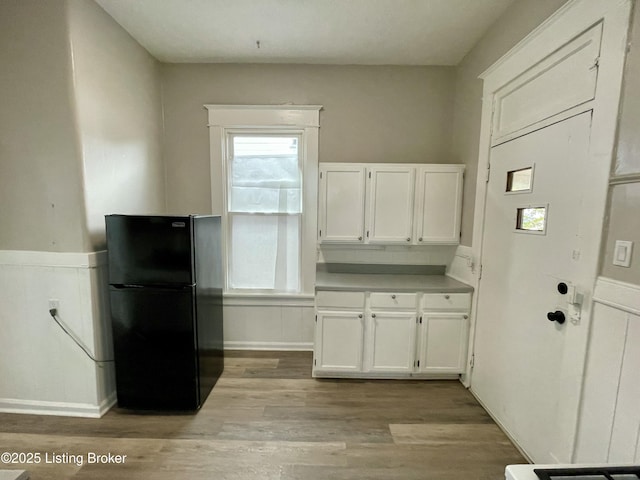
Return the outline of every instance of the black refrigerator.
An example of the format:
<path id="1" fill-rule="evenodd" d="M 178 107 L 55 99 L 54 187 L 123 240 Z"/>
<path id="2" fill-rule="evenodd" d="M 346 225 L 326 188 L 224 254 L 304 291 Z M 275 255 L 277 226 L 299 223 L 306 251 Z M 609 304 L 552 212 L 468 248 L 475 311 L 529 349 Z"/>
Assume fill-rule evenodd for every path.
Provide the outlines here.
<path id="1" fill-rule="evenodd" d="M 219 216 L 152 216 L 106 215 L 106 228 L 109 272 L 109 292 L 113 334 L 118 407 L 139 410 L 196 410 L 201 407 L 224 369 L 222 297 L 223 276 L 221 250 L 221 220 Z"/>

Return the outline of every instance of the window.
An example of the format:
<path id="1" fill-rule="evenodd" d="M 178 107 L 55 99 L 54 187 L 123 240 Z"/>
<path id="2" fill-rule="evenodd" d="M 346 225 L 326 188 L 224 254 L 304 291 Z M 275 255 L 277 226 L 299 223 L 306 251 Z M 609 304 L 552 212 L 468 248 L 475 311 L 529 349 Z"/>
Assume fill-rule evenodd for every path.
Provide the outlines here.
<path id="1" fill-rule="evenodd" d="M 516 231 L 543 234 L 546 230 L 546 226 L 547 206 L 540 206 L 538 207 L 522 207 L 516 209 Z"/>
<path id="2" fill-rule="evenodd" d="M 228 189 L 227 212 L 230 240 L 227 250 L 228 258 L 228 285 L 230 290 L 262 290 L 278 292 L 298 292 L 300 288 L 300 252 L 302 204 L 302 168 L 300 157 L 301 136 L 288 133 L 255 133 L 249 134 L 228 132 L 227 175 Z"/>
<path id="3" fill-rule="evenodd" d="M 314 289 L 316 254 L 319 112 L 322 106 L 308 105 L 253 106 L 235 105 L 204 105 L 208 112 L 210 138 L 212 213 L 222 215 L 224 238 L 225 296 L 256 297 L 246 299 L 247 304 L 281 302 L 288 297 L 312 297 Z"/>
<path id="4" fill-rule="evenodd" d="M 533 167 L 520 169 L 507 172 L 506 192 L 521 193 L 532 192 Z"/>

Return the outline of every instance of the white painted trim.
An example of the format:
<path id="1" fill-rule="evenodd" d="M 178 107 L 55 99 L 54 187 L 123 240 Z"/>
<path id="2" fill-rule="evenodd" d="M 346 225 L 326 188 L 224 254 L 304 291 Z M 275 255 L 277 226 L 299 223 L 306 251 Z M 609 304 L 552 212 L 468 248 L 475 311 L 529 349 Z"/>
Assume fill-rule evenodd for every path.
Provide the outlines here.
<path id="1" fill-rule="evenodd" d="M 631 0 L 570 0 L 561 7 L 522 40 L 488 68 L 479 75 L 479 79 L 486 79 L 502 72 L 505 66 L 509 67 L 514 63 L 521 63 L 523 58 L 528 58 L 527 63 L 534 64 L 548 55 L 533 51 L 532 45 L 548 43 L 547 33 L 551 30 L 555 30 L 554 34 L 560 35 L 557 39 L 557 45 L 564 45 L 573 37 L 595 24 L 610 12 L 616 10 L 622 6 L 630 6 Z M 573 23 L 570 27 L 577 25 L 583 27 L 574 34 L 575 29 L 569 28 L 567 32 L 562 30 L 564 22 Z M 552 52 L 555 48 L 548 52 Z"/>
<path id="2" fill-rule="evenodd" d="M 376 379 L 387 380 L 391 379 L 414 380 L 456 380 L 460 378 L 458 374 L 411 373 L 392 372 L 388 373 L 372 372 L 347 372 L 324 370 L 316 369 L 311 376 L 314 378 L 330 378 L 361 379 Z"/>
<path id="3" fill-rule="evenodd" d="M 223 299 L 223 304 L 225 307 L 232 306 L 262 306 L 299 307 L 309 307 L 313 308 L 314 304 L 314 295 L 297 295 L 293 296 L 275 295 L 250 295 L 224 294 Z"/>
<path id="4" fill-rule="evenodd" d="M 492 140 L 492 147 L 494 147 L 515 139 L 542 129 L 570 118 L 579 115 L 588 111 L 593 110 L 594 100 L 589 101 L 559 113 L 548 118 L 543 119 L 520 129 Z M 530 193 L 530 191 L 509 192 L 507 193 Z"/>
<path id="5" fill-rule="evenodd" d="M 597 280 L 594 293 L 593 301 L 604 305 L 636 315 L 640 315 L 640 286 L 600 276 Z"/>
<path id="6" fill-rule="evenodd" d="M 89 404 L 60 402 L 38 401 L 0 398 L 0 412 L 5 413 L 12 413 L 42 415 L 68 416 L 72 417 L 101 418 L 106 412 L 116 404 L 116 395 L 114 391 L 110 396 L 103 400 L 99 406 Z"/>
<path id="7" fill-rule="evenodd" d="M 222 215 L 223 230 L 229 232 L 229 219 L 227 213 L 227 192 L 226 149 L 227 133 L 232 130 L 250 131 L 256 129 L 279 131 L 285 129 L 289 130 L 293 129 L 302 136 L 302 153 L 303 199 L 301 228 L 300 277 L 300 293 L 310 295 L 314 291 L 315 275 L 315 266 L 317 258 L 316 246 L 317 218 L 318 150 L 319 110 L 323 107 L 318 105 L 205 105 L 209 112 L 210 167 L 212 213 Z M 229 241 L 228 234 L 223 236 L 223 264 L 225 275 L 225 292 L 233 294 L 238 292 L 229 292 L 227 270 L 227 262 Z"/>
<path id="8" fill-rule="evenodd" d="M 55 252 L 33 251 L 0 250 L 0 265 L 17 266 L 29 266 L 71 268 L 93 268 L 107 264 L 107 250 L 83 253 L 79 252 Z"/>
<path id="9" fill-rule="evenodd" d="M 323 109 L 321 105 L 203 105 L 208 111 L 208 126 L 230 127 L 234 126 L 279 127 L 285 126 L 306 127 L 319 127 L 319 111 Z"/>
<path id="10" fill-rule="evenodd" d="M 456 280 L 469 285 L 476 285 L 477 270 L 473 250 L 470 246 L 459 245 L 453 259 L 447 270 L 446 275 Z M 466 388 L 470 388 L 471 372 L 470 360 L 473 353 L 473 349 L 475 334 L 475 322 L 470 321 L 468 325 L 469 331 L 468 335 L 467 358 L 465 372 L 460 375 L 460 380 Z M 472 292 L 471 297 L 477 296 Z"/>
<path id="11" fill-rule="evenodd" d="M 232 341 L 224 341 L 224 350 L 250 350 L 273 351 L 313 351 L 313 342 L 254 342 Z"/>

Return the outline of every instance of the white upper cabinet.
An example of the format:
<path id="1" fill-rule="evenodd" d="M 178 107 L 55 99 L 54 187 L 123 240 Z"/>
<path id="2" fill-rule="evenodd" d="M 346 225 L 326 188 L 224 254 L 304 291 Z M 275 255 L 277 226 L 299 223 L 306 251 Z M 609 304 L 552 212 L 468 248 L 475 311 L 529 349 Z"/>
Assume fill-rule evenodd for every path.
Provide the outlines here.
<path id="1" fill-rule="evenodd" d="M 353 243 L 362 243 L 364 238 L 365 178 L 365 166 L 350 164 L 320 164 L 319 211 L 319 226 L 318 237 L 320 242 Z"/>
<path id="2" fill-rule="evenodd" d="M 318 239 L 320 243 L 400 244 L 409 245 L 440 244 L 455 244 L 459 242 L 464 165 L 414 164 L 352 164 L 320 163 L 318 227 Z"/>
<path id="3" fill-rule="evenodd" d="M 459 244 L 462 200 L 462 190 L 464 166 L 458 165 L 431 165 L 419 167 L 418 172 L 415 215 L 417 244 L 455 244 Z"/>
<path id="4" fill-rule="evenodd" d="M 393 243 L 410 244 L 412 240 L 413 226 L 413 210 L 415 175 L 415 168 L 403 166 L 373 166 L 368 168 L 369 184 L 368 207 L 366 228 L 367 243 L 374 243 L 389 244 Z"/>

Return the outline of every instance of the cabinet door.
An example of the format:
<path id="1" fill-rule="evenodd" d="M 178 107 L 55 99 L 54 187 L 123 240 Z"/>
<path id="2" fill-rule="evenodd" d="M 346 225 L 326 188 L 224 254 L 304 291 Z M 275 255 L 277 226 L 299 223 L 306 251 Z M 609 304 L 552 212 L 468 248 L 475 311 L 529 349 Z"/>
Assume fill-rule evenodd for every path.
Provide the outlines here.
<path id="1" fill-rule="evenodd" d="M 367 371 L 401 373 L 413 371 L 415 356 L 416 312 L 395 313 L 381 313 L 377 312 L 370 315 L 366 341 L 367 357 Z"/>
<path id="2" fill-rule="evenodd" d="M 435 313 L 425 312 L 422 316 L 422 322 L 420 328 L 420 338 L 419 371 L 423 373 L 464 373 L 466 369 L 468 334 L 468 315 L 463 313 Z"/>
<path id="3" fill-rule="evenodd" d="M 368 172 L 370 178 L 367 219 L 367 243 L 391 243 L 410 244 L 412 239 L 415 168 L 411 167 L 401 167 L 385 166 L 383 167 L 369 167 Z"/>
<path id="4" fill-rule="evenodd" d="M 319 225 L 318 238 L 320 242 L 362 243 L 364 235 L 365 174 L 365 167 L 361 165 L 320 164 L 319 193 Z"/>
<path id="5" fill-rule="evenodd" d="M 318 312 L 314 346 L 314 369 L 338 372 L 362 372 L 362 355 L 364 324 L 363 314 L 359 312 Z"/>
<path id="6" fill-rule="evenodd" d="M 417 227 L 416 232 L 416 244 L 437 243 L 446 243 L 455 244 L 459 243 L 460 231 L 463 173 L 464 167 L 455 165 L 433 165 L 426 167 L 418 168 L 418 176 L 416 202 L 415 219 Z"/>

